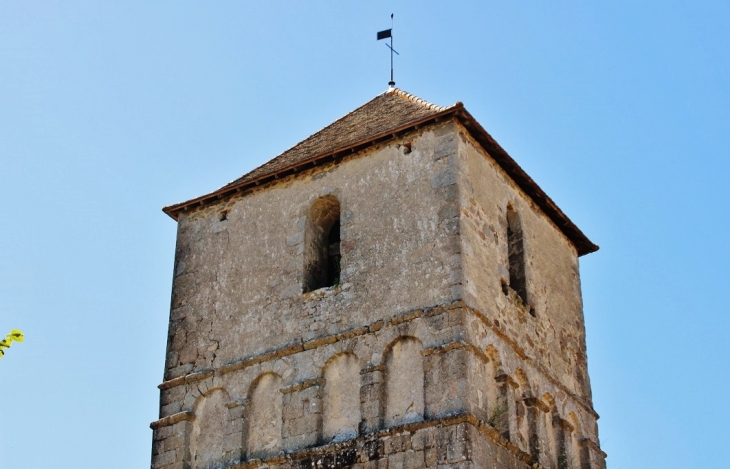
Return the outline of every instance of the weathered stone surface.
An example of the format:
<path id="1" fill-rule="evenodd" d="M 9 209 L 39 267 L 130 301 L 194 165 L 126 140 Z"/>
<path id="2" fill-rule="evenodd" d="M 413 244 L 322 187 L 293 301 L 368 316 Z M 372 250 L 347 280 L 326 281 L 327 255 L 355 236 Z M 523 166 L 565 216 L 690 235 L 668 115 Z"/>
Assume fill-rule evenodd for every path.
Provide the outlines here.
<path id="1" fill-rule="evenodd" d="M 160 420 L 153 424 L 153 468 L 250 468 L 503 468 L 554 467 L 567 457 L 579 462 L 581 469 L 602 469 L 605 455 L 600 451 L 587 371 L 577 250 L 559 228 L 540 210 L 455 120 L 428 125 L 337 161 L 306 169 L 273 183 L 180 214 L 165 375 L 160 398 Z M 521 237 L 512 250 L 522 256 L 520 272 L 511 261 L 507 217 L 508 206 L 519 216 Z M 312 289 L 321 259 L 338 259 L 337 276 L 328 287 Z M 331 227 L 340 226 L 339 238 L 332 240 L 311 219 L 314 202 L 329 201 L 314 212 Z M 514 280 L 524 274 L 524 288 Z"/>
<path id="2" fill-rule="evenodd" d="M 325 369 L 323 428 L 323 441 L 339 441 L 357 436 L 359 425 L 361 421 L 360 370 L 359 360 L 352 354 L 340 354 L 330 361 Z"/>

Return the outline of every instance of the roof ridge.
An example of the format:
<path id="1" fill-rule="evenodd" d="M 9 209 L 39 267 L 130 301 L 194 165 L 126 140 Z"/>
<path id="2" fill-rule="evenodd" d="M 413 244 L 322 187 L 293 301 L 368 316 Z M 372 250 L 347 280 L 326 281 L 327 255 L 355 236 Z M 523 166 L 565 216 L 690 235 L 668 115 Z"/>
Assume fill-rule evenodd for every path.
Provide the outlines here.
<path id="1" fill-rule="evenodd" d="M 429 102 L 415 95 L 398 88 L 393 87 L 380 94 L 358 107 L 348 112 L 337 119 L 321 128 L 310 135 L 303 140 L 282 151 L 275 157 L 265 162 L 239 177 L 223 185 L 221 189 L 226 187 L 236 182 L 252 173 L 261 167 L 265 166 L 279 156 L 283 155 L 300 145 L 315 138 L 328 128 L 347 118 L 379 98 L 391 94 L 397 96 L 405 100 L 421 106 L 426 109 L 438 112 L 447 110 L 459 104 L 459 102 L 451 106 L 440 106 Z"/>
<path id="2" fill-rule="evenodd" d="M 299 146 L 303 143 L 311 140 L 328 128 L 345 119 L 354 113 L 367 105 L 385 93 L 376 96 L 370 100 L 353 110 L 348 112 L 330 123 L 321 128 L 302 140 L 286 149 L 282 151 L 275 157 L 268 160 L 239 177 L 221 186 L 221 189 L 226 187 L 236 182 L 271 162 L 278 157 L 281 156 Z"/>
<path id="3" fill-rule="evenodd" d="M 415 95 L 395 87 L 387 90 L 386 93 L 389 94 L 393 94 L 417 104 L 421 105 L 431 110 L 439 111 L 443 111 L 448 109 L 453 106 L 440 106 L 425 100 Z"/>

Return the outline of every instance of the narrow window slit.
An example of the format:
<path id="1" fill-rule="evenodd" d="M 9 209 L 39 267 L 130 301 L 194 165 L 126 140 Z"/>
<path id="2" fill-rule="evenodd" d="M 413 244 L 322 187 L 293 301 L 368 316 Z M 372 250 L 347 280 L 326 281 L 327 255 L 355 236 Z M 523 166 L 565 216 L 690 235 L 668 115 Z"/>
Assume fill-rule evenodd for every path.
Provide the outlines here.
<path id="1" fill-rule="evenodd" d="M 308 211 L 305 235 L 304 268 L 303 291 L 308 292 L 322 288 L 335 286 L 339 284 L 341 255 L 340 246 L 341 235 L 340 220 L 340 204 L 335 196 L 326 196 L 315 200 Z"/>
<path id="2" fill-rule="evenodd" d="M 527 285 L 526 276 L 523 234 L 520 217 L 511 205 L 507 206 L 507 231 L 508 251 L 509 273 L 509 287 L 516 292 L 524 304 L 528 304 Z"/>

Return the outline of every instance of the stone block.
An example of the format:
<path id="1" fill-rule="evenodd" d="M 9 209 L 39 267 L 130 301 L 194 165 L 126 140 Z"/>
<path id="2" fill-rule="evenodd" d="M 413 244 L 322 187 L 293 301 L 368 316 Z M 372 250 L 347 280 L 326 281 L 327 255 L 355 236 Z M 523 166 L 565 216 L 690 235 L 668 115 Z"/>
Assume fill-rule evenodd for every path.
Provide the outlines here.
<path id="1" fill-rule="evenodd" d="M 433 176 L 431 180 L 431 184 L 433 188 L 438 188 L 450 185 L 456 184 L 458 177 L 458 173 L 456 167 L 449 167 L 449 168 Z"/>
<path id="2" fill-rule="evenodd" d="M 469 458 L 468 436 L 466 424 L 452 426 L 446 434 L 446 461 L 450 464 L 457 463 L 465 460 Z"/>
<path id="3" fill-rule="evenodd" d="M 227 452 L 234 451 L 242 451 L 243 435 L 242 431 L 238 431 L 229 434 L 224 437 L 223 444 L 223 450 Z"/>
<path id="4" fill-rule="evenodd" d="M 160 405 L 163 406 L 179 401 L 183 400 L 185 393 L 185 386 L 176 386 L 168 389 L 161 390 L 160 395 Z"/>
<path id="5" fill-rule="evenodd" d="M 166 465 L 174 463 L 176 460 L 177 454 L 176 450 L 170 450 L 172 451 L 167 451 L 158 455 L 153 459 L 152 468 L 154 469 L 161 468 Z"/>
<path id="6" fill-rule="evenodd" d="M 380 395 L 382 386 L 380 382 L 376 384 L 370 384 L 362 385 L 360 389 L 360 398 L 361 402 L 366 403 L 378 401 L 380 400 Z"/>
<path id="7" fill-rule="evenodd" d="M 415 451 L 410 450 L 405 453 L 404 469 L 420 469 L 424 467 L 425 463 L 424 452 L 420 450 Z"/>
<path id="8" fill-rule="evenodd" d="M 388 462 L 388 469 L 404 469 L 405 465 L 405 453 L 401 452 L 399 453 L 394 453 L 390 454 L 387 458 Z"/>
<path id="9" fill-rule="evenodd" d="M 412 448 L 415 450 L 422 450 L 435 447 L 436 443 L 435 434 L 435 428 L 424 428 L 418 430 L 413 434 L 412 439 Z"/>
<path id="10" fill-rule="evenodd" d="M 178 450 L 182 452 L 184 443 L 184 435 L 180 434 L 181 433 L 176 433 L 165 439 L 163 447 L 165 452 L 173 450 Z"/>
<path id="11" fill-rule="evenodd" d="M 302 231 L 290 236 L 286 239 L 286 242 L 288 246 L 293 246 L 301 243 L 304 239 L 304 231 Z"/>
<path id="12" fill-rule="evenodd" d="M 434 160 L 438 160 L 452 155 L 456 152 L 456 146 L 453 137 L 444 140 L 440 143 L 434 148 L 433 157 Z"/>
<path id="13" fill-rule="evenodd" d="M 292 397 L 294 395 L 298 393 L 291 393 L 284 396 L 283 417 L 285 421 L 296 419 L 304 415 L 304 408 L 303 404 L 301 400 L 298 396 Z"/>
<path id="14" fill-rule="evenodd" d="M 228 431 L 231 432 L 242 432 L 244 427 L 244 420 L 242 419 L 237 419 L 229 423 L 229 427 Z"/>
<path id="15" fill-rule="evenodd" d="M 234 422 L 238 420 L 243 419 L 245 411 L 245 407 L 241 405 L 229 409 L 228 417 L 229 421 Z"/>
<path id="16" fill-rule="evenodd" d="M 364 387 L 383 382 L 383 373 L 379 370 L 375 370 L 361 375 L 361 385 Z"/>
<path id="17" fill-rule="evenodd" d="M 182 461 L 175 461 L 175 462 L 168 464 L 164 466 L 164 469 L 187 469 L 187 465 Z"/>
<path id="18" fill-rule="evenodd" d="M 438 217 L 441 219 L 452 219 L 458 217 L 459 213 L 459 209 L 456 203 L 449 203 L 442 205 L 438 212 Z"/>
<path id="19" fill-rule="evenodd" d="M 182 411 L 182 401 L 178 401 L 165 405 L 160 408 L 160 415 L 163 417 L 171 415 Z"/>
<path id="20" fill-rule="evenodd" d="M 189 374 L 194 369 L 194 365 L 190 363 L 187 363 L 182 365 L 174 367 L 170 369 L 166 372 L 165 379 L 170 380 L 182 376 Z M 181 356 L 180 361 L 186 361 L 181 354 Z M 189 348 L 185 348 L 185 350 L 190 350 Z"/>
<path id="21" fill-rule="evenodd" d="M 426 467 L 435 467 L 438 463 L 438 452 L 436 448 L 432 447 L 424 450 L 424 462 Z"/>
<path id="22" fill-rule="evenodd" d="M 410 434 L 406 433 L 401 434 L 396 434 L 386 438 L 383 442 L 383 446 L 385 454 L 388 454 L 405 451 L 405 450 L 410 449 L 411 443 L 411 439 Z"/>
<path id="23" fill-rule="evenodd" d="M 154 432 L 154 439 L 156 440 L 160 440 L 165 439 L 173 435 L 174 434 L 174 430 L 173 426 L 167 426 L 156 429 Z"/>
<path id="24" fill-rule="evenodd" d="M 155 456 L 164 452 L 164 444 L 165 440 L 155 440 L 154 442 L 153 440 L 152 451 L 152 455 Z"/>

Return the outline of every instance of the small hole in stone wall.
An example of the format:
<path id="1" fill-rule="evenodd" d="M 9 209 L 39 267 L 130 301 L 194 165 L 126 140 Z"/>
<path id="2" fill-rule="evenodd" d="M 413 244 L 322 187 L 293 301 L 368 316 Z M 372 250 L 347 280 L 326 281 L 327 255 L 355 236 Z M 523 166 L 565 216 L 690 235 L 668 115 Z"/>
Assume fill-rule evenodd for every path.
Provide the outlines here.
<path id="1" fill-rule="evenodd" d="M 534 307 L 530 306 L 529 312 L 532 317 L 536 317 L 536 311 Z"/>
<path id="2" fill-rule="evenodd" d="M 221 211 L 219 215 L 219 221 L 226 221 L 227 219 L 228 211 Z"/>
<path id="3" fill-rule="evenodd" d="M 504 295 L 507 296 L 509 295 L 509 292 L 507 283 L 505 279 L 501 279 L 501 288 Z"/>
<path id="4" fill-rule="evenodd" d="M 411 142 L 408 142 L 403 144 L 403 150 L 404 154 L 409 154 L 411 151 L 411 146 L 412 146 Z"/>

